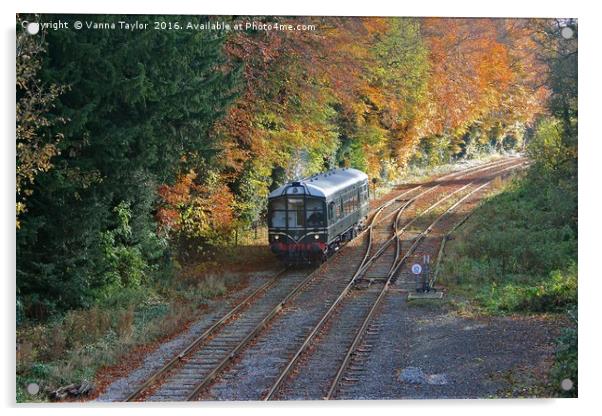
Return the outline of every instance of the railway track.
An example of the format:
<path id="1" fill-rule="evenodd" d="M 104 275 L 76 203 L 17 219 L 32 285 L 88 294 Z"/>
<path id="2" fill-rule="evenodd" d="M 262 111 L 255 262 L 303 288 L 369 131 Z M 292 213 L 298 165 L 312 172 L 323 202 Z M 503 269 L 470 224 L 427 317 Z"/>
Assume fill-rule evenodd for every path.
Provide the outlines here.
<path id="1" fill-rule="evenodd" d="M 410 274 L 408 258 L 420 248 L 429 253 L 436 253 L 441 241 L 440 237 L 429 238 L 430 235 L 439 231 L 441 238 L 447 235 L 442 231 L 452 229 L 459 223 L 463 222 L 468 214 L 464 215 L 459 222 L 456 218 L 450 218 L 450 214 L 454 213 L 463 203 L 465 211 L 472 212 L 473 206 L 479 200 L 473 197 L 482 192 L 491 184 L 492 179 L 482 184 L 478 184 L 465 195 L 433 220 L 423 231 L 411 240 L 411 245 L 399 260 L 396 266 L 389 275 L 385 284 L 379 292 L 378 296 L 371 306 L 360 326 L 355 333 L 353 340 L 348 348 L 344 358 L 340 364 L 336 375 L 331 383 L 325 399 L 332 399 L 335 395 L 338 387 L 343 379 L 351 381 L 355 380 L 353 372 L 361 370 L 361 366 L 349 367 L 355 355 L 369 353 L 369 345 L 364 342 L 366 337 L 375 334 L 378 329 L 373 322 L 374 315 L 382 303 L 391 285 L 400 276 L 400 272 L 405 271 L 406 276 Z M 502 175 L 516 167 L 512 166 L 504 169 L 495 176 Z M 363 343 L 365 349 L 360 349 Z M 435 228 L 439 226 L 439 230 Z"/>
<path id="2" fill-rule="evenodd" d="M 155 372 L 125 398 L 125 401 L 147 400 L 151 401 L 176 400 L 192 400 L 236 355 L 280 310 L 285 304 L 313 279 L 314 274 L 288 268 L 281 271 L 246 297 L 193 341 L 188 346 Z M 367 239 L 367 254 L 372 244 L 372 233 L 373 225 L 377 224 L 380 213 L 391 205 L 387 203 L 377 209 L 371 219 L 371 223 L 362 236 Z M 365 262 L 365 256 L 360 262 L 358 268 Z"/>
<path id="3" fill-rule="evenodd" d="M 281 372 L 264 397 L 264 401 L 279 398 L 306 399 L 331 398 L 343 376 L 353 355 L 368 352 L 358 348 L 365 332 L 374 331 L 375 327 L 370 327 L 371 319 L 390 287 L 399 275 L 400 268 L 439 222 L 446 218 L 463 203 L 490 183 L 492 179 L 480 185 L 478 180 L 471 180 L 430 205 L 403 225 L 400 224 L 401 210 L 393 222 L 393 235 L 374 257 L 369 260 L 351 280 L 345 289 L 312 330 Z M 401 255 L 401 235 L 411 227 L 418 226 L 423 217 L 430 222 L 423 230 L 411 239 L 412 245 Z M 444 212 L 431 221 L 427 214 L 445 202 L 460 194 L 459 199 L 446 208 Z M 359 290 L 360 275 L 367 274 L 368 269 L 373 269 L 376 273 L 366 280 L 370 283 Z M 517 164 L 513 163 L 508 165 L 494 166 L 498 170 L 492 174 L 496 176 L 515 168 Z M 324 378 L 336 373 L 326 393 L 324 391 Z M 340 360 L 340 343 L 351 346 Z M 339 318 L 327 328 L 327 323 L 337 314 Z M 372 285 L 376 279 L 380 284 Z"/>
<path id="4" fill-rule="evenodd" d="M 400 246 L 399 238 L 387 236 L 385 230 L 392 229 L 392 224 L 388 222 L 394 216 L 394 226 L 398 223 L 403 213 L 417 200 L 434 191 L 468 175 L 502 167 L 513 163 L 513 161 L 501 160 L 446 175 L 429 184 L 416 185 L 402 191 L 397 196 L 382 204 L 371 214 L 370 225 L 350 245 L 343 260 L 340 255 L 342 250 L 337 253 L 320 269 L 311 272 L 285 269 L 244 298 L 226 314 L 215 322 L 189 345 L 148 378 L 126 397 L 126 401 L 147 400 L 194 400 L 238 355 L 255 337 L 269 325 L 276 315 L 295 298 L 320 292 L 321 296 L 326 298 L 326 303 L 342 292 L 348 293 L 349 278 L 330 279 L 325 289 L 323 283 L 328 277 L 328 271 L 320 277 L 318 271 L 332 267 L 341 272 L 341 276 L 353 276 L 351 281 L 373 269 L 372 263 L 386 252 L 388 257 L 395 241 L 395 256 L 399 256 Z"/>

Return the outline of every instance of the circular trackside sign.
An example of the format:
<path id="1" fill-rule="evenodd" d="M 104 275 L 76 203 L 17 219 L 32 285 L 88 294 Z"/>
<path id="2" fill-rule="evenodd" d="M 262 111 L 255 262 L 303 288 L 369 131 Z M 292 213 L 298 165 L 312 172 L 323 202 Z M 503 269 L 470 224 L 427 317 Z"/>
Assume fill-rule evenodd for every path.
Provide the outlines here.
<path id="1" fill-rule="evenodd" d="M 416 263 L 412 265 L 411 269 L 412 273 L 417 275 L 421 273 L 422 271 L 422 267 L 420 264 Z"/>

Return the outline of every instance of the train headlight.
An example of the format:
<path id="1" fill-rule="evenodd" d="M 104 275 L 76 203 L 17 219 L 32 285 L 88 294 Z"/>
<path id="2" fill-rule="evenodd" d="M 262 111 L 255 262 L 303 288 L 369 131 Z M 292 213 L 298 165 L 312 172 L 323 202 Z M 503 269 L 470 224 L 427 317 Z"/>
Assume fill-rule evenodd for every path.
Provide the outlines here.
<path id="1" fill-rule="evenodd" d="M 276 240 L 280 239 L 279 238 L 279 235 L 275 235 L 274 238 Z"/>
<path id="2" fill-rule="evenodd" d="M 317 241 L 320 237 L 318 234 L 315 234 L 314 237 Z"/>

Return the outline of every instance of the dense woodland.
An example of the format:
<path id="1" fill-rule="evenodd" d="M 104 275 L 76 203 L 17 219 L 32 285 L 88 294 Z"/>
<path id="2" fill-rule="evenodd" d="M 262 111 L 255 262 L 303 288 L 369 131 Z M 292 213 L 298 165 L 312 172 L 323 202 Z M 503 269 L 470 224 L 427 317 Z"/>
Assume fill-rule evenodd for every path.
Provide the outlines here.
<path id="1" fill-rule="evenodd" d="M 316 31 L 150 31 L 57 30 L 30 37 L 17 25 L 17 167 L 16 178 L 17 266 L 17 321 L 45 320 L 71 309 L 89 308 L 129 288 L 158 286 L 171 278 L 175 265 L 233 244 L 233 232 L 262 224 L 268 191 L 288 180 L 343 165 L 365 170 L 374 183 L 394 181 L 412 166 L 431 166 L 492 152 L 523 151 L 530 141 L 537 144 L 532 153 L 555 179 L 576 193 L 569 217 L 576 231 L 577 90 L 577 22 L 572 20 L 356 18 L 259 18 L 253 20 L 315 24 Z M 169 17 L 174 20 L 206 22 L 207 17 Z M 569 40 L 559 33 L 567 26 L 573 31 Z M 545 128 L 550 139 L 532 139 Z M 153 16 L 137 16 L 138 21 L 153 22 Z"/>

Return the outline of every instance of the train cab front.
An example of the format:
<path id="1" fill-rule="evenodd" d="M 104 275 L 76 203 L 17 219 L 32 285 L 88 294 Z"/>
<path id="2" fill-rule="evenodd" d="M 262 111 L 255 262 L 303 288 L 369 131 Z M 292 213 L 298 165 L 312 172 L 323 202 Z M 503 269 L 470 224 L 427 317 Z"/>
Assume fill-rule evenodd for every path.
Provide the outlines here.
<path id="1" fill-rule="evenodd" d="M 294 182 L 281 196 L 271 197 L 269 201 L 268 211 L 269 241 L 271 251 L 286 264 L 304 264 L 322 262 L 326 256 L 328 235 L 325 226 L 325 205 L 322 199 L 311 196 L 301 184 Z"/>
<path id="2" fill-rule="evenodd" d="M 327 252 L 327 245 L 324 241 L 325 237 L 318 232 L 310 232 L 308 236 L 298 239 L 302 241 L 295 241 L 295 237 L 288 234 L 270 232 L 269 239 L 271 251 L 282 261 L 287 264 L 309 264 L 321 262 L 325 260 Z"/>

